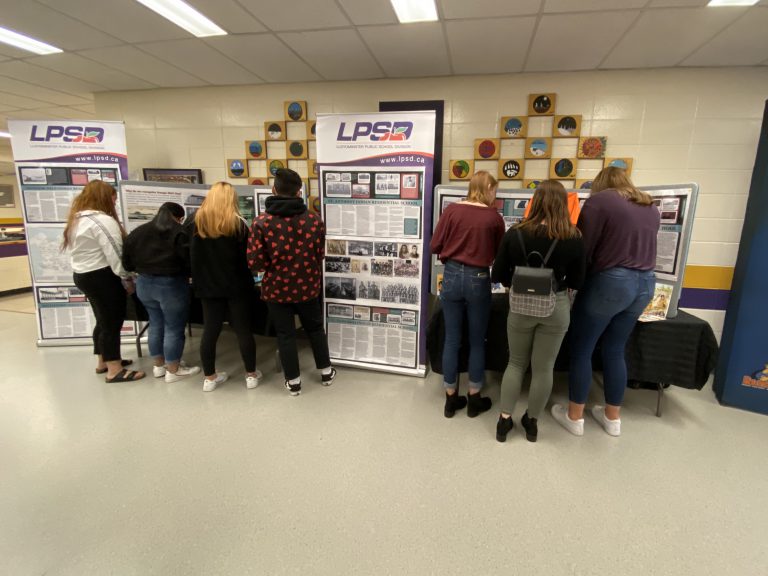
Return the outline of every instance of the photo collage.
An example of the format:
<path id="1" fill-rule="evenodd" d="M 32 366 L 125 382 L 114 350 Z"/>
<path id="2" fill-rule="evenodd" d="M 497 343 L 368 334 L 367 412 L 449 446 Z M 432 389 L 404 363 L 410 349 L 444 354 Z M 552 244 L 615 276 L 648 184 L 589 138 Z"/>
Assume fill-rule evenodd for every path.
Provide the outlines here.
<path id="1" fill-rule="evenodd" d="M 372 199 L 385 199 L 420 200 L 423 195 L 423 185 L 422 174 L 418 172 L 397 172 L 323 171 L 326 198 Z"/>

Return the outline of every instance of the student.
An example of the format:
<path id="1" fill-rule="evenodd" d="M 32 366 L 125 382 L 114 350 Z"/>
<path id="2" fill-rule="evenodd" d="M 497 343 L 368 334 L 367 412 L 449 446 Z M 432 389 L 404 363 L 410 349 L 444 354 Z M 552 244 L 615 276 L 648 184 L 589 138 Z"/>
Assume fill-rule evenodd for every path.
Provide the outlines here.
<path id="1" fill-rule="evenodd" d="M 185 329 L 190 305 L 189 270 L 189 238 L 181 223 L 185 216 L 184 208 L 177 203 L 166 202 L 159 209 L 152 221 L 138 227 L 129 234 L 125 241 L 123 255 L 123 263 L 126 270 L 139 272 L 136 282 L 137 295 L 149 314 L 150 321 L 148 342 L 150 354 L 154 360 L 153 374 L 156 378 L 163 377 L 167 383 L 175 382 L 187 376 L 199 373 L 199 366 L 183 366 L 181 359 L 185 341 Z"/>
<path id="2" fill-rule="evenodd" d="M 254 299 L 254 280 L 247 263 L 248 227 L 239 212 L 236 193 L 233 187 L 225 182 L 214 183 L 190 225 L 190 253 L 193 288 L 202 302 L 204 326 L 200 349 L 204 375 L 203 390 L 209 392 L 228 379 L 226 372 L 216 370 L 215 365 L 217 341 L 226 318 L 237 336 L 241 356 L 246 370 L 246 388 L 251 389 L 258 387 L 262 374 L 256 367 L 256 345 L 251 329 Z"/>
<path id="3" fill-rule="evenodd" d="M 656 264 L 657 236 L 660 224 L 660 215 L 650 196 L 635 187 L 623 169 L 610 167 L 602 170 L 593 182 L 591 195 L 582 208 L 578 226 L 583 235 L 588 268 L 588 277 L 574 304 L 569 339 L 570 348 L 569 407 L 556 404 L 552 407 L 553 417 L 570 432 L 578 436 L 583 435 L 584 426 L 583 413 L 592 381 L 592 354 L 600 337 L 603 366 L 603 378 L 606 406 L 593 406 L 592 415 L 610 436 L 620 436 L 620 409 L 627 384 L 625 346 L 638 318 L 652 298 L 655 287 L 654 269 Z"/>
<path id="4" fill-rule="evenodd" d="M 331 386 L 337 372 L 331 365 L 326 334 L 324 330 L 323 310 L 320 298 L 325 241 L 325 226 L 319 216 L 310 213 L 299 194 L 302 186 L 301 177 L 291 169 L 280 169 L 276 171 L 272 197 L 266 199 L 266 212 L 253 221 L 248 251 L 248 262 L 252 272 L 264 271 L 262 286 L 262 299 L 267 303 L 271 319 L 277 332 L 277 342 L 285 378 L 285 387 L 293 397 L 301 394 L 302 386 L 296 339 L 294 315 L 298 315 L 304 330 L 308 334 L 317 370 L 321 370 L 321 385 Z M 354 299 L 354 291 L 349 297 Z"/>
<path id="5" fill-rule="evenodd" d="M 484 382 L 485 358 L 485 339 L 491 304 L 491 281 L 489 267 L 493 261 L 505 230 L 503 220 L 494 207 L 497 187 L 497 180 L 486 171 L 479 171 L 471 178 L 467 199 L 448 205 L 440 218 L 430 245 L 431 252 L 437 255 L 445 267 L 440 297 L 445 321 L 445 338 L 442 363 L 444 384 L 446 392 L 444 416 L 451 419 L 458 410 L 468 406 L 468 416 L 473 417 L 490 409 L 491 399 L 480 395 Z M 469 394 L 467 398 L 458 395 L 458 357 L 462 336 L 465 310 L 468 320 L 470 353 L 469 358 Z"/>
<path id="6" fill-rule="evenodd" d="M 115 209 L 117 193 L 113 187 L 98 179 L 88 183 L 73 201 L 68 216 L 61 249 L 69 249 L 74 283 L 87 297 L 97 322 L 93 331 L 94 352 L 98 357 L 96 374 L 106 373 L 106 382 L 113 383 L 139 380 L 145 376 L 144 372 L 125 369 L 133 361 L 121 359 L 120 336 L 126 313 L 126 292 L 133 293 L 134 287 L 130 274 L 124 268 L 121 261 L 124 233 Z"/>
<path id="7" fill-rule="evenodd" d="M 540 259 L 531 253 L 536 252 L 543 257 L 548 253 L 553 242 L 557 241 L 546 266 L 553 269 L 556 284 L 556 300 L 554 310 L 550 316 L 539 317 L 510 312 L 508 318 L 509 363 L 502 379 L 501 392 L 501 412 L 497 425 L 496 440 L 504 442 L 508 433 L 513 427 L 512 414 L 520 394 L 523 377 L 530 363 L 532 370 L 532 376 L 527 410 L 520 421 L 530 442 L 537 440 L 539 418 L 546 405 L 552 389 L 554 364 L 570 322 L 570 302 L 567 289 L 580 290 L 585 276 L 585 257 L 581 233 L 570 223 L 566 190 L 560 182 L 548 179 L 539 185 L 533 196 L 529 217 L 508 230 L 504 236 L 493 266 L 492 281 L 510 287 L 516 266 L 540 265 Z M 522 246 L 517 232 L 522 234 Z"/>

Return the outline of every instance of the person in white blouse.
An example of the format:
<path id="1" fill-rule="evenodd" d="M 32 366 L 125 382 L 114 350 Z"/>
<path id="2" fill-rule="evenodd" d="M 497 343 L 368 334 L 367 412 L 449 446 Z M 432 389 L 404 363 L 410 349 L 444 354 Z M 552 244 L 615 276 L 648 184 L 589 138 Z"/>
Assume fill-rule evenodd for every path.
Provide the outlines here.
<path id="1" fill-rule="evenodd" d="M 88 183 L 72 203 L 65 228 L 62 249 L 70 251 L 74 283 L 87 297 L 97 321 L 93 332 L 94 352 L 98 358 L 96 373 L 105 374 L 108 383 L 133 381 L 145 377 L 145 372 L 125 369 L 132 361 L 122 359 L 120 349 L 120 334 L 126 312 L 126 291 L 130 294 L 135 290 L 131 276 L 124 268 L 122 262 L 124 231 L 118 220 L 115 206 L 117 195 L 115 188 L 99 180 Z"/>

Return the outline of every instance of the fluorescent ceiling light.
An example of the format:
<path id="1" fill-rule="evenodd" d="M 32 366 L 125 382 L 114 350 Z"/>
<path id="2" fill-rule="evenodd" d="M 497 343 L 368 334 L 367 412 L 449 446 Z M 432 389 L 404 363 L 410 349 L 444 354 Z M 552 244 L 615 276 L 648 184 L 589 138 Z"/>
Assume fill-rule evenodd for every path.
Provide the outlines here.
<path id="1" fill-rule="evenodd" d="M 390 0 L 400 23 L 405 23 L 431 21 L 438 21 L 437 11 L 434 0 Z"/>
<path id="2" fill-rule="evenodd" d="M 31 52 L 42 55 L 58 53 L 64 52 L 61 49 L 5 28 L 0 27 L 0 42 Z"/>
<path id="3" fill-rule="evenodd" d="M 136 0 L 180 27 L 186 30 L 197 37 L 202 37 L 226 35 L 228 33 L 218 26 L 212 21 L 182 0 Z"/>
<path id="4" fill-rule="evenodd" d="M 751 6 L 756 4 L 761 0 L 710 0 L 707 6 L 712 7 L 739 6 Z"/>
<path id="5" fill-rule="evenodd" d="M 11 138 L 11 134 L 7 132 L 0 131 L 0 138 Z"/>

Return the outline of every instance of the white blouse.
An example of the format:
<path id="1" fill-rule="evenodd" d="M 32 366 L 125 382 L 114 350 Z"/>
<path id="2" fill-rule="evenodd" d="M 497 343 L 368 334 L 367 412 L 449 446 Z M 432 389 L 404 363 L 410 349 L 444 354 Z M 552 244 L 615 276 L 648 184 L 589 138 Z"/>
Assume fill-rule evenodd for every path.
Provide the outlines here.
<path id="1" fill-rule="evenodd" d="M 109 266 L 115 274 L 123 278 L 127 278 L 131 275 L 123 268 L 122 260 L 123 239 L 119 225 L 112 217 L 102 212 L 91 210 L 86 210 L 78 213 L 71 236 L 70 248 L 71 252 L 71 265 L 74 272 L 79 273 L 88 273 Z"/>

